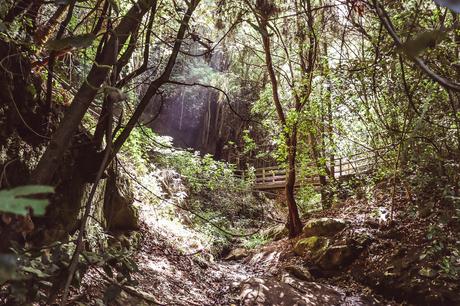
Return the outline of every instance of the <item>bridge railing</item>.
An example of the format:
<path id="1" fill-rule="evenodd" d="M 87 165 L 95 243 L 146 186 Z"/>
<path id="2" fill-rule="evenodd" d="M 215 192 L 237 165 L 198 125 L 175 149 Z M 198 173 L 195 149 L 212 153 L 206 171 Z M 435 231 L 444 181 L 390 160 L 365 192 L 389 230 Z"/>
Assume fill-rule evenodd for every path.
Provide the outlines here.
<path id="1" fill-rule="evenodd" d="M 338 158 L 334 160 L 334 177 L 339 178 L 343 176 L 362 174 L 374 170 L 377 164 L 377 156 L 375 152 L 368 152 L 359 154 L 349 157 L 344 157 Z M 329 168 L 332 169 L 329 164 L 328 165 Z"/>
<path id="2" fill-rule="evenodd" d="M 337 179 L 343 177 L 354 175 L 363 174 L 373 171 L 377 167 L 378 151 L 371 151 L 358 154 L 348 157 L 342 157 L 334 159 L 334 164 L 331 168 L 331 164 L 327 163 L 328 168 L 334 171 L 334 177 Z M 257 168 L 254 173 L 255 177 L 254 186 L 255 189 L 275 189 L 284 187 L 286 180 L 286 168 L 281 166 L 271 166 L 269 167 Z M 308 184 L 319 185 L 319 175 L 303 175 L 297 170 L 296 185 L 297 186 Z M 240 171 L 238 175 L 244 179 L 245 174 L 244 171 Z"/>

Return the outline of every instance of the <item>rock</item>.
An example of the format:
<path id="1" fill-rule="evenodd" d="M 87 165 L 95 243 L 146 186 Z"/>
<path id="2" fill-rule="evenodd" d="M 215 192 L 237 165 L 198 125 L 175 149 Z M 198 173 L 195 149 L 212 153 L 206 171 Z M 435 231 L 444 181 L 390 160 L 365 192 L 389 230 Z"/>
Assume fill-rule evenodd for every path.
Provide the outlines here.
<path id="1" fill-rule="evenodd" d="M 330 244 L 330 240 L 326 237 L 312 236 L 312 237 L 300 239 L 295 245 L 293 250 L 296 255 L 303 256 L 309 256 L 312 258 L 319 258 L 324 252 Z"/>
<path id="2" fill-rule="evenodd" d="M 288 236 L 288 229 L 284 224 L 280 224 L 280 225 L 275 226 L 268 229 L 263 232 L 262 234 L 268 238 L 272 239 L 272 240 L 276 241 Z"/>
<path id="3" fill-rule="evenodd" d="M 307 222 L 302 231 L 302 237 L 321 236 L 331 237 L 335 235 L 341 231 L 347 226 L 347 222 L 343 219 L 329 218 L 320 218 L 318 219 L 313 219 Z"/>
<path id="4" fill-rule="evenodd" d="M 293 265 L 289 265 L 284 268 L 284 269 L 292 275 L 299 279 L 300 280 L 305 281 L 309 281 L 313 280 L 313 278 L 308 269 L 302 266 Z"/>
<path id="5" fill-rule="evenodd" d="M 230 251 L 229 255 L 228 255 L 223 259 L 226 260 L 239 260 L 249 256 L 249 252 L 246 249 L 242 248 L 237 248 Z"/>
<path id="6" fill-rule="evenodd" d="M 382 295 L 399 300 L 405 300 L 412 305 L 460 305 L 460 282 L 456 281 L 450 281 L 438 278 L 439 274 L 432 262 L 426 262 L 426 260 L 422 255 L 425 250 L 418 244 L 401 246 L 397 244 L 381 240 L 377 240 L 374 244 L 357 263 L 353 264 L 350 272 L 355 280 L 374 289 L 379 291 Z"/>
<path id="7" fill-rule="evenodd" d="M 137 208 L 133 206 L 134 200 L 134 195 L 131 183 L 128 178 L 120 175 L 116 175 L 112 170 L 107 180 L 104 201 L 104 215 L 107 225 L 108 230 L 113 231 L 124 231 L 139 230 L 139 214 Z"/>
<path id="8" fill-rule="evenodd" d="M 341 245 L 329 247 L 317 261 L 317 264 L 322 268 L 326 270 L 331 270 L 342 267 L 351 263 L 355 259 L 358 254 L 357 250 L 351 246 L 347 245 Z"/>
<path id="9" fill-rule="evenodd" d="M 295 305 L 299 306 L 340 305 L 344 300 L 344 294 L 335 290 L 331 287 L 311 282 L 300 282 L 288 277 L 286 282 L 282 282 L 272 279 L 251 278 L 242 283 L 240 294 L 240 305 Z"/>

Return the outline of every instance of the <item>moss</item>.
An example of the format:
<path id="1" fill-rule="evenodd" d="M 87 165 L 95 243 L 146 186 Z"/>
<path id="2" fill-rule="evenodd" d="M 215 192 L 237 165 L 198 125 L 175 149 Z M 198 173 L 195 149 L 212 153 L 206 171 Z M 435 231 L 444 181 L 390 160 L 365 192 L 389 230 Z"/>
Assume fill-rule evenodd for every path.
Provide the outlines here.
<path id="1" fill-rule="evenodd" d="M 319 236 L 311 236 L 313 237 L 304 238 L 299 240 L 294 247 L 294 251 L 297 255 L 302 256 L 309 256 L 313 258 L 318 258 L 325 252 L 331 242 L 328 238 Z"/>
<path id="2" fill-rule="evenodd" d="M 333 236 L 344 229 L 347 225 L 346 221 L 341 219 L 327 218 L 321 218 L 319 219 L 314 219 L 309 221 L 304 227 L 302 233 L 302 237 L 320 236 L 324 236 L 329 237 Z"/>

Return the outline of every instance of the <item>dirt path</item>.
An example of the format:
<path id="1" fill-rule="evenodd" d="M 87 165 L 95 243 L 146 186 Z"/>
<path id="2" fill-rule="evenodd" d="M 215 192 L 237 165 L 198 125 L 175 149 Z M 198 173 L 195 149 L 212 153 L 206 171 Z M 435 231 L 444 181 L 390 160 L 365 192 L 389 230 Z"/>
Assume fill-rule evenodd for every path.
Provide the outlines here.
<path id="1" fill-rule="evenodd" d="M 177 249 L 183 245 L 185 241 L 177 241 L 178 237 L 173 236 L 165 230 L 162 234 L 161 231 L 162 223 L 158 219 L 153 208 L 143 205 L 141 209 L 143 240 L 141 248 L 136 255 L 136 259 L 140 272 L 135 277 L 139 283 L 138 289 L 153 295 L 162 303 L 169 305 L 227 305 L 236 302 L 235 290 L 237 285 L 247 279 L 256 276 L 256 272 L 249 266 L 236 262 L 216 262 L 203 250 L 189 250 L 183 253 Z M 198 247 L 192 242 L 193 247 Z"/>
<path id="2" fill-rule="evenodd" d="M 134 277 L 139 283 L 136 288 L 156 297 L 161 304 L 170 305 L 378 305 L 375 300 L 354 296 L 348 296 L 346 292 L 336 287 L 311 281 L 302 281 L 286 272 L 283 267 L 286 263 L 286 252 L 289 247 L 286 242 L 275 243 L 256 252 L 241 261 L 214 261 L 210 255 L 200 250 L 189 253 L 181 253 L 178 248 L 185 243 L 177 240 L 179 236 L 174 237 L 168 230 L 168 226 L 160 222 L 153 208 L 148 206 L 142 206 L 141 211 L 143 239 L 142 245 L 135 258 L 140 270 Z M 126 295 L 119 302 L 124 305 L 150 305 L 141 299 Z"/>

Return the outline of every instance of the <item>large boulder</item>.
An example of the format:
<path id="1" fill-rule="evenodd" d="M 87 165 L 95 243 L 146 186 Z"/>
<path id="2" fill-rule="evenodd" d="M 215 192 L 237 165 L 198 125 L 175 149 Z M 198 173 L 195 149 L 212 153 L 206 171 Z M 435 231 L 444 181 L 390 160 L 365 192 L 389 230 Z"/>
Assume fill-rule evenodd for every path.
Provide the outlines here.
<path id="1" fill-rule="evenodd" d="M 327 249 L 317 261 L 317 264 L 322 268 L 326 270 L 331 270 L 343 267 L 351 263 L 356 257 L 359 254 L 357 249 L 349 245 L 340 245 L 336 246 L 332 246 Z"/>
<path id="2" fill-rule="evenodd" d="M 330 243 L 330 241 L 328 238 L 319 236 L 313 236 L 311 237 L 305 238 L 298 240 L 293 249 L 294 253 L 298 255 L 303 257 L 308 256 L 314 259 L 321 257 L 328 247 Z"/>
<path id="3" fill-rule="evenodd" d="M 331 237 L 342 231 L 347 225 L 347 221 L 342 219 L 332 218 L 321 218 L 317 219 L 313 219 L 307 222 L 302 231 L 302 237 L 322 236 Z"/>

